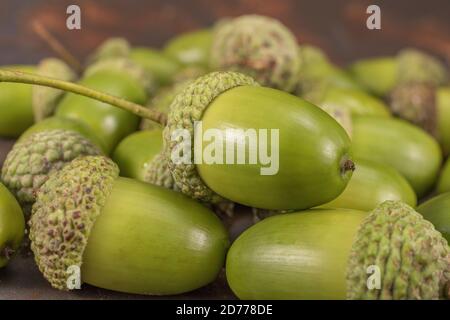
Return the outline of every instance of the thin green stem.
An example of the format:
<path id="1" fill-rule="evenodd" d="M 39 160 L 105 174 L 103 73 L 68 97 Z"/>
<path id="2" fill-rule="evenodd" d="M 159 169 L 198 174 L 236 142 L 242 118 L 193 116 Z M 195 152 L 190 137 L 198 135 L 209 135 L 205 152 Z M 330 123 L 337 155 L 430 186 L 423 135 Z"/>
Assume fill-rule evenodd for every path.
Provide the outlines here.
<path id="1" fill-rule="evenodd" d="M 158 123 L 165 126 L 167 120 L 165 114 L 155 110 L 149 109 L 138 104 L 95 90 L 86 87 L 78 84 L 47 77 L 11 70 L 0 69 L 0 82 L 11 82 L 45 86 L 54 88 L 70 92 L 88 97 L 120 108 L 141 117 Z"/>

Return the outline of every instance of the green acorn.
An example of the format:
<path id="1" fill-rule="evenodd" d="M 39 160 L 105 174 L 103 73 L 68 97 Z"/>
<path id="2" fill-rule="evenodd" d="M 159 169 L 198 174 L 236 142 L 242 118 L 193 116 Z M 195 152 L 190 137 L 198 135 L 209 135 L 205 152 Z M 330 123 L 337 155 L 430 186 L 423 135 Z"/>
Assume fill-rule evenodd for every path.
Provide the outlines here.
<path id="1" fill-rule="evenodd" d="M 36 193 L 39 189 L 47 180 L 50 174 L 61 169 L 65 164 L 82 155 L 96 155 L 101 153 L 98 147 L 77 132 L 65 130 L 49 130 L 33 134 L 26 138 L 15 144 L 13 148 L 7 156 L 2 169 L 1 178 L 6 187 L 12 192 L 23 206 L 28 206 L 33 204 L 36 198 Z"/>
<path id="2" fill-rule="evenodd" d="M 432 225 L 410 207 L 398 201 L 386 201 L 369 214 L 359 211 L 340 209 L 319 209 L 279 215 L 265 219 L 245 231 L 232 245 L 227 256 L 226 269 L 228 283 L 235 294 L 242 299 L 429 299 L 450 298 L 449 293 L 444 291 L 450 279 L 450 250 L 445 239 Z"/>
<path id="3" fill-rule="evenodd" d="M 351 179 L 346 188 L 337 198 L 326 204 L 319 207 L 322 208 L 342 208 L 359 210 L 364 211 L 369 211 L 373 210 L 380 204 L 387 200 L 397 200 L 405 203 L 412 207 L 417 206 L 417 198 L 413 189 L 405 178 L 398 172 L 390 166 L 365 160 L 356 160 L 356 168 Z"/>
<path id="4" fill-rule="evenodd" d="M 20 247 L 25 231 L 25 222 L 23 213 L 17 201 L 4 185 L 0 183 L 0 268 L 5 266 Z"/>
<path id="5" fill-rule="evenodd" d="M 168 41 L 165 45 L 163 51 L 166 55 L 184 66 L 195 66 L 208 67 L 211 47 L 214 37 L 213 32 L 209 29 L 201 29 L 194 31 L 183 33 Z"/>
<path id="6" fill-rule="evenodd" d="M 112 159 L 118 166 L 122 177 L 128 177 L 142 181 L 146 181 L 145 177 L 148 167 L 157 154 L 159 154 L 162 149 L 162 129 L 154 129 L 152 130 L 146 130 L 137 132 L 130 135 L 123 139 L 117 146 L 112 155 Z"/>
<path id="7" fill-rule="evenodd" d="M 278 90 L 258 86 L 254 80 L 247 76 L 233 72 L 214 72 L 199 78 L 189 84 L 173 101 L 167 120 L 165 114 L 119 98 L 72 83 L 16 72 L 0 71 L 0 81 L 23 82 L 61 88 L 120 107 L 135 114 L 166 125 L 164 132 L 164 156 L 174 181 L 181 192 L 192 198 L 209 203 L 216 203 L 226 200 L 258 208 L 276 210 L 304 209 L 324 204 L 335 198 L 345 189 L 354 169 L 350 148 L 350 140 L 344 129 L 326 112 L 302 99 Z M 232 160 L 233 164 L 224 165 L 217 162 L 196 162 L 193 156 L 194 138 L 194 127 L 200 119 L 205 132 L 219 128 L 220 135 L 218 143 L 235 145 L 237 138 L 246 141 L 247 129 L 270 131 L 271 136 L 268 147 L 273 149 L 273 161 L 250 161 Z M 211 146 L 207 144 L 201 147 L 200 159 L 211 150 Z M 257 146 L 249 144 L 246 148 L 254 155 L 258 154 Z M 180 131 L 188 135 L 187 139 L 172 139 Z M 219 147 L 217 155 L 207 154 L 225 161 L 225 157 Z M 224 135 L 222 130 L 227 128 L 235 130 L 236 135 Z M 275 109 L 279 110 L 278 117 L 268 117 Z M 180 152 L 188 157 L 178 163 Z"/>
<path id="8" fill-rule="evenodd" d="M 160 295 L 177 294 L 193 290 L 212 282 L 222 268 L 229 241 L 225 228 L 214 214 L 196 202 L 178 193 L 134 180 L 118 177 L 118 168 L 111 160 L 100 156 L 79 157 L 49 178 L 38 193 L 30 223 L 30 239 L 36 262 L 40 270 L 53 287 L 62 290 L 74 290 L 78 274 L 83 282 L 106 289 L 130 293 Z"/>
<path id="9" fill-rule="evenodd" d="M 229 70 L 241 72 L 251 76 L 262 85 L 277 88 L 286 91 L 292 91 L 296 83 L 300 64 L 297 43 L 295 37 L 286 27 L 276 20 L 268 17 L 253 15 L 246 15 L 222 23 L 215 29 L 211 53 L 211 68 L 217 70 Z"/>
<path id="10" fill-rule="evenodd" d="M 55 112 L 57 105 L 65 92 L 64 91 L 40 86 L 34 86 L 32 90 L 32 102 L 35 122 L 39 122 L 50 116 Z M 76 74 L 66 63 L 61 60 L 54 58 L 49 58 L 41 61 L 37 67 L 36 73 L 46 76 L 67 81 L 72 81 L 76 79 Z"/>
<path id="11" fill-rule="evenodd" d="M 3 137 L 17 138 L 19 136 L 28 128 L 33 124 L 34 120 L 32 104 L 32 87 L 18 83 L 0 83 L 0 136 Z M 31 73 L 36 73 L 36 66 L 20 65 L 15 65 L 13 66 L 4 66 L 0 67 L 0 70 L 16 70 Z"/>
<path id="12" fill-rule="evenodd" d="M 440 176 L 437 187 L 437 192 L 440 193 L 450 192 L 450 160 L 447 160 L 440 174 Z"/>
<path id="13" fill-rule="evenodd" d="M 131 48 L 127 40 L 126 39 L 117 37 L 118 38 L 110 38 L 101 43 L 95 51 L 91 55 L 88 59 L 89 64 L 91 64 L 105 59 L 116 58 L 126 58 L 129 56 Z"/>
<path id="14" fill-rule="evenodd" d="M 403 120 L 392 118 L 384 118 L 368 116 L 353 117 L 353 123 L 352 144 L 354 156 L 360 159 L 371 160 L 378 163 L 392 166 L 407 179 L 415 191 L 418 197 L 424 196 L 432 187 L 436 180 L 442 161 L 442 154 L 439 145 L 434 138 L 423 130 Z"/>
<path id="15" fill-rule="evenodd" d="M 440 233 L 444 236 L 450 245 L 450 193 L 444 193 L 433 198 L 420 205 L 416 210 L 423 215 L 425 219 L 431 222 Z"/>

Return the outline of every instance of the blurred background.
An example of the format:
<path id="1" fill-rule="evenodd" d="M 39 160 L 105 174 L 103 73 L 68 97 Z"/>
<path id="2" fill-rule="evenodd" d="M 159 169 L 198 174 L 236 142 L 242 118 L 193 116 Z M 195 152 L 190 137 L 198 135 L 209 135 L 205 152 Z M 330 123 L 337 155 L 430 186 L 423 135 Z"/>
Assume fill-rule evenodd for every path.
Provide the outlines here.
<path id="1" fill-rule="evenodd" d="M 27 63 L 34 63 L 49 55 L 49 48 L 34 32 L 32 28 L 33 21 L 39 21 L 51 32 L 56 35 L 73 54 L 82 59 L 105 39 L 111 36 L 124 36 L 134 45 L 142 45 L 160 47 L 171 37 L 182 32 L 189 31 L 212 25 L 219 18 L 250 13 L 266 15 L 279 19 L 293 31 L 299 41 L 317 45 L 326 51 L 334 62 L 343 65 L 357 58 L 386 54 L 393 54 L 405 46 L 413 46 L 450 60 L 450 0 L 398 0 L 394 1 L 356 0 L 231 0 L 224 1 L 208 0 L 95 0 L 0 0 L 0 64 Z M 82 29 L 70 31 L 66 29 L 66 8 L 71 4 L 80 5 L 82 12 Z M 367 30 L 366 25 L 366 7 L 371 4 L 378 4 L 381 9 L 382 30 Z"/>

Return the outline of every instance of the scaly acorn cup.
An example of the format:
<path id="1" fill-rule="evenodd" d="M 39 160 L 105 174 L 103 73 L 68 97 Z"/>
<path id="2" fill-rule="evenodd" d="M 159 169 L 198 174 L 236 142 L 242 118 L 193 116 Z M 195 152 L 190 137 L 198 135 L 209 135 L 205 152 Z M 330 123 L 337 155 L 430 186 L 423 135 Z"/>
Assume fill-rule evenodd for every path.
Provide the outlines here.
<path id="1" fill-rule="evenodd" d="M 84 123 L 73 119 L 53 116 L 36 123 L 30 127 L 21 135 L 17 141 L 20 142 L 26 139 L 32 135 L 38 132 L 57 130 L 74 131 L 78 133 L 85 138 L 90 141 L 98 147 L 106 154 L 106 150 L 102 144 L 98 136 Z"/>
<path id="2" fill-rule="evenodd" d="M 246 15 L 222 23 L 215 28 L 210 61 L 211 69 L 216 70 L 228 70 L 240 72 L 252 76 L 259 84 L 291 92 L 296 84 L 300 65 L 297 42 L 293 34 L 277 20 L 267 17 L 255 15 Z"/>
<path id="3" fill-rule="evenodd" d="M 79 85 L 63 81 L 17 72 L 0 70 L 0 81 L 17 82 L 43 85 L 66 90 L 111 104 L 162 124 L 166 124 L 164 131 L 164 155 L 175 183 L 184 194 L 203 202 L 219 202 L 225 199 L 257 208 L 279 210 L 308 208 L 326 203 L 337 197 L 345 188 L 355 167 L 350 154 L 350 140 L 344 129 L 330 116 L 319 108 L 301 99 L 284 92 L 269 88 L 259 87 L 254 80 L 247 76 L 233 72 L 217 72 L 206 75 L 190 83 L 174 100 L 167 120 L 164 114 L 125 100 Z M 205 132 L 209 129 L 221 129 L 212 132 L 218 133 L 217 141 L 234 146 L 237 141 L 246 141 L 249 128 L 256 131 L 263 130 L 263 136 L 269 132 L 271 137 L 266 147 L 271 149 L 270 157 L 254 161 L 245 160 L 247 153 L 262 157 L 257 144 L 244 143 L 243 154 L 226 165 L 201 161 L 197 162 L 192 155 L 195 123 L 200 120 Z M 204 153 L 215 159 L 226 161 L 223 153 L 217 152 L 218 159 L 212 155 L 211 144 L 200 146 L 202 153 L 197 155 L 202 161 Z M 175 163 L 179 151 L 186 151 L 182 163 Z M 187 134 L 187 140 L 171 138 L 179 133 Z M 266 117 L 275 110 L 279 111 L 279 117 Z M 234 135 L 223 135 L 225 129 L 233 129 Z M 202 133 L 198 137 L 203 138 Z"/>
<path id="4" fill-rule="evenodd" d="M 112 155 L 112 159 L 118 166 L 120 170 L 121 176 L 136 179 L 140 181 L 146 181 L 145 177 L 148 167 L 154 158 L 161 152 L 163 143 L 162 138 L 162 129 L 156 129 L 150 130 L 140 131 L 132 134 L 123 139 L 117 146 Z"/>
<path id="5" fill-rule="evenodd" d="M 127 40 L 123 38 L 115 37 L 117 38 L 110 38 L 101 43 L 96 50 L 92 53 L 88 59 L 88 63 L 91 64 L 105 59 L 116 58 L 126 58 L 129 56 L 131 49 L 129 44 Z"/>
<path id="6" fill-rule="evenodd" d="M 87 139 L 76 132 L 67 130 L 49 130 L 38 132 L 16 143 L 5 159 L 1 174 L 1 180 L 5 185 L 16 197 L 24 208 L 33 204 L 38 190 L 47 180 L 50 174 L 61 169 L 66 164 L 81 155 L 96 155 L 101 153 L 100 149 Z"/>
<path id="7" fill-rule="evenodd" d="M 420 205 L 417 209 L 418 212 L 422 214 L 424 218 L 431 222 L 440 233 L 444 236 L 450 245 L 450 194 L 448 192 L 437 196 L 431 199 Z"/>
<path id="8" fill-rule="evenodd" d="M 425 195 L 435 183 L 442 161 L 442 154 L 438 143 L 427 133 L 423 130 L 401 119 L 364 116 L 353 117 L 352 147 L 355 158 L 369 160 L 379 163 L 392 166 L 408 180 L 419 198 Z"/>
<path id="9" fill-rule="evenodd" d="M 450 251 L 446 241 L 432 225 L 410 207 L 398 201 L 386 201 L 369 214 L 359 211 L 340 209 L 317 209 L 295 213 L 289 213 L 268 218 L 246 230 L 232 245 L 227 256 L 226 269 L 228 283 L 235 294 L 242 299 L 429 299 L 450 298 L 444 288 L 450 279 Z"/>
<path id="10" fill-rule="evenodd" d="M 39 86 L 33 86 L 32 91 L 32 103 L 35 122 L 39 122 L 52 115 L 56 109 L 57 105 L 65 92 L 51 88 Z M 38 74 L 54 78 L 68 81 L 72 81 L 76 79 L 76 73 L 62 60 L 54 58 L 48 58 L 43 60 L 38 64 L 36 72 Z"/>
<path id="11" fill-rule="evenodd" d="M 380 204 L 387 200 L 398 200 L 403 202 L 414 208 L 417 204 L 417 198 L 413 189 L 405 178 L 396 170 L 389 166 L 365 160 L 356 160 L 356 168 L 351 179 L 343 193 L 327 204 L 320 206 L 320 208 L 342 208 L 359 210 L 364 211 L 371 211 Z"/>
<path id="12" fill-rule="evenodd" d="M 0 86 L 0 136 L 5 137 L 16 138 L 32 125 L 34 121 L 32 105 L 32 87 L 17 83 L 2 83 Z M 34 73 L 36 70 L 35 66 L 16 65 L 12 66 L 1 66 L 0 70 L 6 69 L 11 70 L 16 70 L 30 73 Z"/>
<path id="13" fill-rule="evenodd" d="M 164 47 L 163 52 L 168 56 L 182 65 L 189 66 L 195 66 L 208 67 L 212 42 L 214 37 L 213 32 L 209 29 L 202 29 L 184 33 L 168 41 L 168 42 Z"/>
<path id="14" fill-rule="evenodd" d="M 67 94 L 63 99 L 59 105 L 56 114 L 57 117 L 69 118 L 86 124 L 99 138 L 107 154 L 110 154 L 117 144 L 125 137 L 138 129 L 140 119 L 135 115 L 125 110 L 121 110 L 105 103 L 74 94 Z M 113 69 L 109 70 L 102 70 L 84 78 L 79 83 L 92 89 L 99 90 L 140 104 L 145 103 L 147 99 L 146 88 L 132 76 L 125 72 Z"/>
<path id="15" fill-rule="evenodd" d="M 226 231 L 220 221 L 206 208 L 179 193 L 130 179 L 118 177 L 118 168 L 112 161 L 104 157 L 87 156 L 76 159 L 62 170 L 51 176 L 38 193 L 30 224 L 31 247 L 40 270 L 53 287 L 62 290 L 71 290 L 71 273 L 66 271 L 80 268 L 81 281 L 95 286 L 122 292 L 160 295 L 177 294 L 193 290 L 212 282 L 222 268 L 229 241 Z"/>
<path id="16" fill-rule="evenodd" d="M 450 160 L 448 159 L 445 164 L 440 174 L 440 175 L 437 187 L 437 192 L 439 193 L 443 193 L 450 192 Z"/>
<path id="17" fill-rule="evenodd" d="M 4 185 L 0 183 L 0 268 L 4 267 L 9 261 L 19 248 L 25 232 L 25 225 L 24 216 L 20 207 L 17 201 Z"/>

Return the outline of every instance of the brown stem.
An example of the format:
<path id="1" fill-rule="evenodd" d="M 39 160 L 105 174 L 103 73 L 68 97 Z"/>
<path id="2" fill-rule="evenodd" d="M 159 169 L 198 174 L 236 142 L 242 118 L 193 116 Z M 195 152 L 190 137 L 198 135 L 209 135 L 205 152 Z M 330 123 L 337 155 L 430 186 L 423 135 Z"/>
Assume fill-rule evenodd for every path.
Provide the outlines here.
<path id="1" fill-rule="evenodd" d="M 52 78 L 12 70 L 0 69 L 0 82 L 9 82 L 30 84 L 50 87 L 82 95 L 120 108 L 141 117 L 158 123 L 165 127 L 167 119 L 165 114 L 145 107 L 118 97 L 113 96 L 78 84 Z"/>
<path id="2" fill-rule="evenodd" d="M 78 60 L 78 59 L 71 54 L 64 46 L 61 42 L 54 37 L 40 22 L 35 21 L 32 25 L 33 29 L 40 38 L 49 45 L 50 48 L 58 55 L 72 68 L 80 74 L 83 70 L 82 64 Z"/>
<path id="3" fill-rule="evenodd" d="M 351 159 L 346 159 L 342 164 L 341 166 L 341 170 L 343 174 L 344 174 L 349 171 L 354 171 L 356 169 L 355 164 Z"/>

